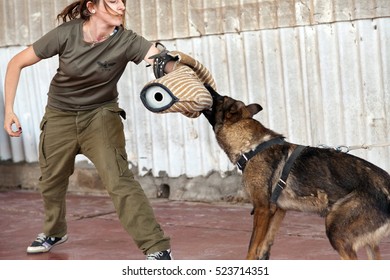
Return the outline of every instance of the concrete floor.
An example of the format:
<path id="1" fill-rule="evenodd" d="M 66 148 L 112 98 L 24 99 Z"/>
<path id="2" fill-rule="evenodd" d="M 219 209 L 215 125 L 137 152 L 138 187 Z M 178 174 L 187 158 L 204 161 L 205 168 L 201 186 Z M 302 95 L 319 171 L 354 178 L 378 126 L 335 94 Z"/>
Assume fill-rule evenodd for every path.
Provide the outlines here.
<path id="1" fill-rule="evenodd" d="M 43 215 L 40 195 L 34 192 L 18 191 L 2 191 L 0 195 L 0 260 L 130 260 L 144 259 L 143 254 L 136 248 L 131 239 L 120 225 L 109 197 L 68 195 L 68 228 L 69 240 L 65 243 L 54 248 L 48 253 L 33 255 L 26 254 L 26 248 L 41 230 Z M 172 249 L 175 260 L 229 260 L 244 259 L 251 234 L 252 218 L 250 214 L 251 206 L 247 204 L 205 203 L 162 200 L 151 200 L 157 218 L 164 230 L 172 238 Z M 289 211 L 278 234 L 271 252 L 271 259 L 316 260 L 337 260 L 338 256 L 329 243 L 325 235 L 323 219 L 314 215 Z M 382 258 L 390 260 L 390 238 L 386 238 L 381 244 Z M 363 259 L 367 259 L 363 251 L 358 254 Z"/>

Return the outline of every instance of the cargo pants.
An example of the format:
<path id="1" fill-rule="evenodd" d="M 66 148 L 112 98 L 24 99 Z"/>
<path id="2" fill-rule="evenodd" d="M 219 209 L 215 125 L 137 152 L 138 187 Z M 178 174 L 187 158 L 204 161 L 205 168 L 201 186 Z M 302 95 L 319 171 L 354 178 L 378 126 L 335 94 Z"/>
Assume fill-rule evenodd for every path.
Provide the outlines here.
<path id="1" fill-rule="evenodd" d="M 110 103 L 94 110 L 86 111 L 63 111 L 47 107 L 40 126 L 41 130 L 39 149 L 39 162 L 41 170 L 41 176 L 39 180 L 39 186 L 43 198 L 45 214 L 44 227 L 44 232 L 47 236 L 62 237 L 67 233 L 66 210 L 66 196 L 69 178 L 74 171 L 75 158 L 77 154 L 83 154 L 92 161 L 106 189 L 112 200 L 121 224 L 130 235 L 138 247 L 145 254 L 170 249 L 170 238 L 166 236 L 155 218 L 153 210 L 145 194 L 138 181 L 136 181 L 128 165 L 123 127 L 121 116 L 125 118 L 125 112 L 119 108 L 117 103 Z"/>

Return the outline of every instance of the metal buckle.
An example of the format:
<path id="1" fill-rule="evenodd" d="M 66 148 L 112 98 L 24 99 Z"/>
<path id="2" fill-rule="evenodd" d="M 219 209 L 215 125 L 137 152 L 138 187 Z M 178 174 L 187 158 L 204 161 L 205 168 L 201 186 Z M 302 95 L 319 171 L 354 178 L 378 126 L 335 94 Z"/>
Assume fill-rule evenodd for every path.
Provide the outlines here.
<path id="1" fill-rule="evenodd" d="M 242 154 L 240 158 L 237 162 L 236 165 L 237 165 L 239 169 L 243 171 L 244 167 L 245 169 L 246 164 L 248 161 L 248 159 L 246 155 L 244 154 Z M 241 163 L 241 162 L 244 157 L 245 161 Z"/>
<path id="2" fill-rule="evenodd" d="M 281 179 L 280 178 L 277 184 L 277 186 L 282 190 L 285 188 L 286 184 L 286 182 Z"/>

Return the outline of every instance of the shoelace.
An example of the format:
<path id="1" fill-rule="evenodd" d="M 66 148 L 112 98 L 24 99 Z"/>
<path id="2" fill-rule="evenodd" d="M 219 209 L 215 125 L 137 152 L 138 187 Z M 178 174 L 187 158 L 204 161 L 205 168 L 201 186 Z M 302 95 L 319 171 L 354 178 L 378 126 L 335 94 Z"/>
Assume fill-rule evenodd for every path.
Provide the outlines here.
<path id="1" fill-rule="evenodd" d="M 162 252 L 157 252 L 155 253 L 150 254 L 147 256 L 147 260 L 155 260 L 159 257 L 163 256 L 164 253 Z"/>
<path id="2" fill-rule="evenodd" d="M 36 241 L 40 242 L 44 242 L 46 239 L 47 238 L 45 234 L 41 233 L 43 234 L 39 234 L 36 239 Z"/>

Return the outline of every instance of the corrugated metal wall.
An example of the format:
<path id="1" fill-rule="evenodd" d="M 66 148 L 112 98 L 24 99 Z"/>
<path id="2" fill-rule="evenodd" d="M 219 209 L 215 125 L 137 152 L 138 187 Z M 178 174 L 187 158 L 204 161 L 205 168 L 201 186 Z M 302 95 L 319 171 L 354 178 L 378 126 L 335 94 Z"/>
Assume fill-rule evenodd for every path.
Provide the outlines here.
<path id="1" fill-rule="evenodd" d="M 369 19 L 389 16 L 390 9 L 388 0 L 220 0 L 216 1 L 202 0 L 181 1 L 169 0 L 163 1 L 153 0 L 146 4 L 142 1 L 128 1 L 129 12 L 136 11 L 136 16 L 131 16 L 129 20 L 131 26 L 149 38 L 165 39 L 195 37 L 210 35 L 279 28 L 303 26 L 361 19 Z"/>
<path id="2" fill-rule="evenodd" d="M 203 0 L 186 0 L 181 1 L 175 0 L 127 0 L 127 14 L 128 26 L 151 40 L 168 40 L 231 33 L 269 29 L 304 26 L 362 19 L 372 19 L 390 16 L 390 5 L 388 0 L 219 0 L 215 1 Z M 56 23 L 55 17 L 66 5 L 73 2 L 73 0 L 59 0 L 55 1 L 41 0 L 0 0 L 0 46 L 25 45 L 29 44 L 54 27 Z"/>
<path id="3" fill-rule="evenodd" d="M 171 50 L 179 50 L 194 56 L 209 68 L 215 79 L 220 92 L 247 102 L 259 102 L 264 108 L 257 118 L 271 128 L 286 135 L 289 141 L 310 145 L 324 144 L 328 146 L 374 144 L 380 146 L 369 150 L 357 150 L 352 153 L 367 159 L 389 171 L 390 167 L 390 140 L 390 17 L 389 1 L 232 1 L 156 1 L 128 1 L 129 26 L 152 40 L 159 39 Z M 126 109 L 128 116 L 125 126 L 127 149 L 131 163 L 138 166 L 140 176 L 150 171 L 156 176 L 167 175 L 173 177 L 184 175 L 191 177 L 202 175 L 206 176 L 214 170 L 224 173 L 234 168 L 217 145 L 211 130 L 204 118 L 189 119 L 179 114 L 158 115 L 145 110 L 139 98 L 139 93 L 145 83 L 153 78 L 151 70 L 142 66 L 129 65 L 119 85 L 121 106 Z M 15 108 L 23 125 L 23 137 L 19 139 L 10 139 L 1 131 L 0 159 L 33 162 L 37 160 L 36 150 L 39 133 L 38 126 L 46 101 L 46 93 L 50 79 L 57 67 L 55 58 L 40 63 L 24 70 L 20 84 Z M 66 1 L 0 1 L 0 8 L 3 14 L 0 21 L 6 19 L 8 29 L 0 34 L 0 84 L 2 92 L 6 65 L 11 56 L 23 48 L 14 46 L 29 44 L 52 27 L 49 23 Z M 1 8 L 12 9 L 32 16 L 19 17 Z M 3 123 L 3 109 L 0 105 L 0 119 Z M 9 22 L 10 16 L 18 27 Z"/>

